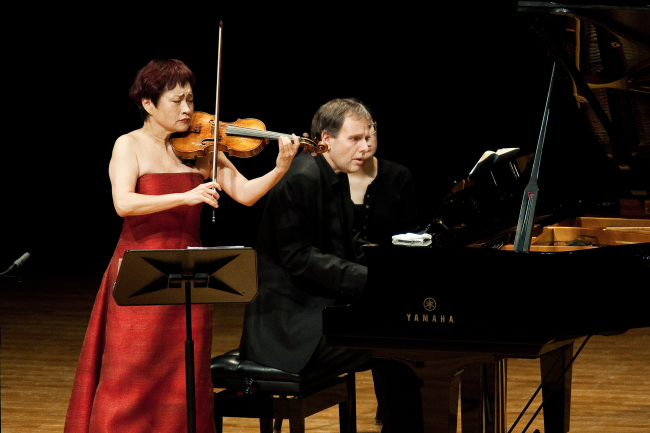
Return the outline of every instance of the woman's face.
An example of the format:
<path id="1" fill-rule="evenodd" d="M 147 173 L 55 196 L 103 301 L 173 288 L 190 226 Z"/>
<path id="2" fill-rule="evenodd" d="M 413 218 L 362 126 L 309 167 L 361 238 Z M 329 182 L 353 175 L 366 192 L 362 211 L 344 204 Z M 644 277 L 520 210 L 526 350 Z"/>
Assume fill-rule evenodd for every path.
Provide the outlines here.
<path id="1" fill-rule="evenodd" d="M 377 149 L 377 138 L 376 123 L 372 123 L 369 128 L 370 132 L 370 135 L 367 142 L 368 148 L 363 158 L 364 162 L 372 159 Z"/>
<path id="2" fill-rule="evenodd" d="M 149 99 L 143 98 L 143 106 L 150 116 L 152 120 L 170 132 L 182 132 L 187 130 L 190 125 L 194 107 L 193 102 L 193 95 L 191 85 L 187 82 L 184 86 L 178 85 L 173 89 L 165 91 L 160 97 L 156 107 Z"/>

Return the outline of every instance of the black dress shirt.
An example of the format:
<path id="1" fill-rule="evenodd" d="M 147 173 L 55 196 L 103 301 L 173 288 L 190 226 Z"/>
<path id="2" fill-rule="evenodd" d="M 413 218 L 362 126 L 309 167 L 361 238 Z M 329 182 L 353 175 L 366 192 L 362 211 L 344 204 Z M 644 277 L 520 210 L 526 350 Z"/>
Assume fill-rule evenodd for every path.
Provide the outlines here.
<path id="1" fill-rule="evenodd" d="M 354 224 L 355 237 L 366 243 L 392 243 L 392 235 L 418 231 L 417 218 L 417 208 L 414 182 L 409 170 L 402 165 L 377 157 L 378 163 L 377 176 L 368 187 L 364 195 L 363 204 L 354 204 L 355 217 Z"/>
<path id="2" fill-rule="evenodd" d="M 240 349 L 242 357 L 269 366 L 292 372 L 298 372 L 305 366 L 316 349 L 322 336 L 322 309 L 360 295 L 364 288 L 367 276 L 367 268 L 357 263 L 352 240 L 352 228 L 353 212 L 347 176 L 337 176 L 323 156 L 300 153 L 294 160 L 289 170 L 269 194 L 260 227 L 257 246 L 259 293 L 255 300 L 247 306 Z"/>

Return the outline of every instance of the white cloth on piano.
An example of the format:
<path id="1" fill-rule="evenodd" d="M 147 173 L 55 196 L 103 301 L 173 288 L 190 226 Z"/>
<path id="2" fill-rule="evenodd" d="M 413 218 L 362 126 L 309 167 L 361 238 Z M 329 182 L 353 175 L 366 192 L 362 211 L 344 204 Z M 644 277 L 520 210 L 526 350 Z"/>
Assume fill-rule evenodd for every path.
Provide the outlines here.
<path id="1" fill-rule="evenodd" d="M 427 233 L 420 234 L 412 233 L 405 233 L 392 236 L 392 242 L 394 245 L 417 246 L 427 246 L 431 244 L 432 240 L 432 236 Z"/>

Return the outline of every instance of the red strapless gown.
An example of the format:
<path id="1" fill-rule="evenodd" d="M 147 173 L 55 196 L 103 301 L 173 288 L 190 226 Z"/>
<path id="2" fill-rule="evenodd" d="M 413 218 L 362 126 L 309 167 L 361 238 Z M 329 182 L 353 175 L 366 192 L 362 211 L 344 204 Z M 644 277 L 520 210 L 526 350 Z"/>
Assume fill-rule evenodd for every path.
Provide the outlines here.
<path id="1" fill-rule="evenodd" d="M 119 260 L 128 249 L 179 249 L 200 245 L 200 216 L 202 205 L 178 207 L 165 211 L 147 215 L 126 217 L 116 249 L 104 277 L 95 302 L 80 356 L 65 425 L 65 433 L 158 433 L 187 431 L 184 343 L 186 337 L 184 305 L 162 306 L 118 306 L 112 296 L 112 287 L 116 280 Z M 212 325 L 212 305 L 192 305 L 192 321 L 195 358 L 197 432 L 213 433 L 215 429 L 213 414 L 213 389 L 210 376 Z M 202 176 L 196 173 L 162 173 L 145 175 L 138 179 L 136 193 L 158 195 L 188 191 L 203 182 Z"/>

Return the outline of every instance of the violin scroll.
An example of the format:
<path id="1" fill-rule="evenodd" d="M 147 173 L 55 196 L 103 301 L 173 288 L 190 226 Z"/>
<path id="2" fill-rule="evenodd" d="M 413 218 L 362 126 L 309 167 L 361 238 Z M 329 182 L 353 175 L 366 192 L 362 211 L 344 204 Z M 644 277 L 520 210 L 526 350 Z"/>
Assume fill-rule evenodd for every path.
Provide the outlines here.
<path id="1" fill-rule="evenodd" d="M 303 137 L 299 137 L 299 141 L 302 147 L 307 151 L 317 153 L 325 153 L 328 149 L 327 145 L 321 141 L 317 143 L 311 139 Z"/>

